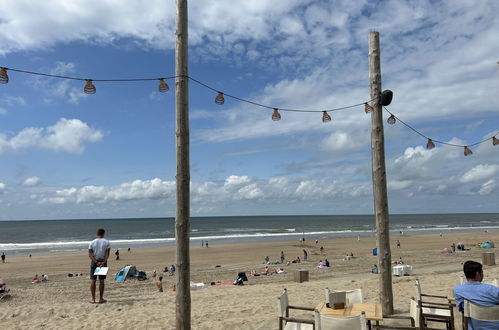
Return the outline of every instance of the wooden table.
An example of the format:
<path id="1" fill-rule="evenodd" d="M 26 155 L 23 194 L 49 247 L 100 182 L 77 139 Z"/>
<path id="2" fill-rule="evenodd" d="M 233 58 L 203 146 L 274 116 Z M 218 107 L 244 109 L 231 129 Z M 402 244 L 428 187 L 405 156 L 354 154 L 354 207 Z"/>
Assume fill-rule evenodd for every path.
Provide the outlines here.
<path id="1" fill-rule="evenodd" d="M 370 330 L 371 328 L 371 321 L 376 321 L 376 323 L 383 320 L 382 307 L 380 303 L 353 303 L 349 306 L 344 309 L 335 309 L 327 307 L 325 302 L 320 302 L 316 308 L 320 314 L 335 316 L 354 316 L 359 315 L 364 311 L 368 324 Z"/>

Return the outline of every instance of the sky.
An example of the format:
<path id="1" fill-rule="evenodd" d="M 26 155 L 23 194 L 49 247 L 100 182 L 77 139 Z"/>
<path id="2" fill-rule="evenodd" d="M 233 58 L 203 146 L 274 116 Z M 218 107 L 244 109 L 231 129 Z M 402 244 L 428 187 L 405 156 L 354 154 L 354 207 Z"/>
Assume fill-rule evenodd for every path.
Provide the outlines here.
<path id="1" fill-rule="evenodd" d="M 389 110 L 427 136 L 440 141 L 467 145 L 490 137 L 499 131 L 499 25 L 497 0 L 398 1 L 227 0 L 209 1 L 197 0 L 189 3 L 189 75 L 223 92 L 279 108 L 331 109 L 369 101 L 368 56 L 368 33 L 380 31 L 382 87 L 395 93 Z M 169 80 L 170 92 L 158 93 L 156 81 L 110 83 L 96 81 L 97 94 L 84 95 L 82 82 L 27 75 L 9 71 L 9 83 L 0 85 L 0 220 L 147 217 L 169 217 L 175 215 L 175 116 L 174 81 Z M 224 105 L 214 104 L 215 93 L 190 81 L 191 216 L 306 214 L 373 214 L 371 167 L 370 116 L 360 107 L 330 113 L 333 121 L 323 124 L 320 113 L 281 112 L 281 121 L 271 121 L 272 111 L 227 98 Z M 11 68 L 94 79 L 174 76 L 175 72 L 175 0 L 126 1 L 110 0 L 65 1 L 0 0 L 0 66 Z M 473 155 L 464 157 L 462 148 L 439 145 L 430 151 L 425 148 L 427 140 L 398 123 L 389 126 L 385 120 L 385 144 L 390 213 L 422 213 L 499 212 L 499 147 L 489 142 L 472 147 Z"/>

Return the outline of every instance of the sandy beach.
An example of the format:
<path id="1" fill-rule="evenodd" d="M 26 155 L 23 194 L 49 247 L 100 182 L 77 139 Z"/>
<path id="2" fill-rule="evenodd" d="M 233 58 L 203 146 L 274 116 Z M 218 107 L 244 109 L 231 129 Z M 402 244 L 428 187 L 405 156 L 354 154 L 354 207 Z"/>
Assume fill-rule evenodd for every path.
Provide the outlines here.
<path id="1" fill-rule="evenodd" d="M 298 241 L 276 241 L 224 244 L 211 243 L 209 249 L 194 245 L 191 250 L 192 280 L 208 284 L 204 289 L 192 292 L 192 325 L 196 329 L 277 329 L 276 298 L 285 287 L 289 290 L 291 304 L 315 307 L 323 298 L 323 288 L 338 289 L 362 288 L 366 302 L 375 302 L 378 298 L 378 285 L 377 276 L 368 272 L 378 259 L 371 255 L 376 240 L 372 238 L 337 238 L 321 240 L 315 245 L 315 238 L 307 239 L 305 246 L 301 246 Z M 113 254 L 109 263 L 111 276 L 106 281 L 106 304 L 89 304 L 89 260 L 86 253 L 74 254 L 36 255 L 32 257 L 7 257 L 7 262 L 0 265 L 0 278 L 7 282 L 12 294 L 11 299 L 0 302 L 0 323 L 3 329 L 118 329 L 122 326 L 132 329 L 173 329 L 175 314 L 175 293 L 171 290 L 174 283 L 174 277 L 165 276 L 163 293 L 158 292 L 152 279 L 140 282 L 134 281 L 120 283 L 114 282 L 114 275 L 122 265 L 133 264 L 151 276 L 155 269 L 160 275 L 163 268 L 174 263 L 174 247 L 125 251 L 121 251 L 121 260 L 116 261 Z M 394 277 L 393 284 L 396 313 L 407 313 L 409 309 L 409 298 L 414 295 L 414 279 L 420 278 L 424 292 L 447 295 L 449 289 L 459 282 L 463 262 L 470 259 L 480 261 L 483 250 L 472 246 L 479 242 L 490 241 L 499 242 L 499 232 L 480 232 L 437 235 L 392 236 L 392 258 L 397 261 L 401 256 L 404 262 L 413 266 L 414 276 Z M 286 274 L 254 277 L 249 275 L 251 270 L 263 271 L 263 258 L 268 255 L 271 261 L 277 261 L 283 250 L 287 259 L 302 258 L 304 247 L 308 252 L 309 263 L 285 265 Z M 250 279 L 245 286 L 209 286 L 210 282 L 233 282 L 239 271 L 245 271 Z M 299 284 L 292 281 L 292 274 L 295 269 L 309 269 L 311 281 Z M 472 250 L 453 254 L 441 254 L 442 249 L 460 241 Z M 499 278 L 499 266 L 484 266 L 486 279 Z M 49 283 L 32 284 L 31 279 L 36 274 L 49 274 Z M 318 261 L 327 257 L 332 267 L 328 269 L 316 269 Z M 345 254 L 352 252 L 357 257 L 352 260 L 343 261 Z M 67 273 L 84 273 L 84 277 L 67 277 Z M 320 256 L 320 246 L 324 246 L 324 255 Z M 402 247 L 397 248 L 395 242 L 398 238 Z"/>

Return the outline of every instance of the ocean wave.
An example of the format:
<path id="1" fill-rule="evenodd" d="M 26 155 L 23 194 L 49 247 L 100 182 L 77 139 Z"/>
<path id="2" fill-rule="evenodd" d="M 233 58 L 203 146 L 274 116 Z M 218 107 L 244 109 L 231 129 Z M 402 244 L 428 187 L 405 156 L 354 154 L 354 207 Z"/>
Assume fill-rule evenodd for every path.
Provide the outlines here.
<path id="1" fill-rule="evenodd" d="M 313 236 L 318 237 L 323 237 L 329 235 L 340 236 L 344 234 L 351 236 L 366 234 L 372 235 L 372 230 L 355 230 L 347 229 L 343 230 L 321 231 L 314 231 L 299 233 L 291 231 L 294 228 L 289 228 L 287 232 L 244 232 L 221 235 L 190 236 L 190 241 L 209 240 L 239 240 L 272 237 L 299 237 L 303 235 L 307 237 Z M 24 243 L 0 243 L 0 250 L 8 251 L 19 250 L 34 250 L 38 249 L 49 250 L 56 249 L 60 251 L 72 248 L 84 249 L 91 241 L 83 240 L 81 241 L 64 241 L 46 242 Z M 175 237 L 168 237 L 166 238 L 121 239 L 110 240 L 112 245 L 120 247 L 125 246 L 152 245 L 159 243 L 174 243 Z M 435 231 L 436 234 L 440 230 L 444 229 L 444 227 L 431 226 L 433 227 L 406 228 L 405 233 Z M 445 227 L 447 233 L 449 231 L 469 230 L 471 227 L 463 226 L 457 227 Z M 473 231 L 489 229 L 499 229 L 499 226 L 473 226 Z M 391 233 L 397 233 L 400 230 L 392 228 Z"/>

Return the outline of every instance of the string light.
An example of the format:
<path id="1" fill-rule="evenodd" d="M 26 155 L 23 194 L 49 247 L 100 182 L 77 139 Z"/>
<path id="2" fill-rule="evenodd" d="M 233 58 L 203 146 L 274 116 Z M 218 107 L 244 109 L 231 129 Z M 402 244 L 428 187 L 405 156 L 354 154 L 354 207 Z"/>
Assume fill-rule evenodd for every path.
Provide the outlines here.
<path id="1" fill-rule="evenodd" d="M 96 87 L 93 85 L 92 80 L 88 79 L 90 80 L 86 80 L 86 83 L 84 87 L 84 93 L 89 94 L 95 94 L 96 92 Z"/>
<path id="2" fill-rule="evenodd" d="M 215 99 L 215 103 L 221 105 L 223 105 L 225 101 L 224 94 L 222 92 L 218 92 L 218 93 Z"/>
<path id="3" fill-rule="evenodd" d="M 366 102 L 367 103 L 364 103 L 365 108 L 365 112 L 366 114 L 372 112 L 374 109 L 371 105 Z"/>
<path id="4" fill-rule="evenodd" d="M 499 139 L 495 136 L 499 135 L 499 131 L 492 136 L 483 140 L 476 142 L 471 144 L 465 145 L 456 144 L 432 139 L 428 137 L 413 127 L 394 115 L 394 114 L 384 107 L 385 111 L 391 115 L 390 117 L 396 118 L 400 122 L 408 128 L 428 140 L 427 149 L 433 149 L 435 146 L 435 142 L 445 145 L 456 147 L 464 148 L 464 155 L 467 156 L 473 153 L 469 147 L 478 145 L 486 142 L 492 139 L 492 143 L 494 146 L 499 144 Z"/>
<path id="5" fill-rule="evenodd" d="M 396 118 L 393 114 L 387 119 L 387 123 L 392 125 L 396 123 Z"/>
<path id="6" fill-rule="evenodd" d="M 160 78 L 159 80 L 158 89 L 159 92 L 167 92 L 169 91 L 169 87 L 167 83 L 164 80 L 164 78 Z"/>
<path id="7" fill-rule="evenodd" d="M 281 116 L 279 112 L 279 109 L 275 108 L 274 107 L 272 115 L 272 119 L 273 121 L 277 121 L 281 120 Z"/>
<path id="8" fill-rule="evenodd" d="M 8 73 L 7 74 L 7 69 L 8 68 L 0 67 L 0 83 L 5 84 L 7 84 L 9 80 Z"/>
<path id="9" fill-rule="evenodd" d="M 326 112 L 328 111 L 323 111 L 322 121 L 325 122 L 323 123 L 330 122 L 331 120 L 331 116 Z"/>
<path id="10" fill-rule="evenodd" d="M 430 150 L 436 147 L 435 146 L 435 145 L 433 141 L 431 140 L 433 139 L 428 139 L 428 141 L 426 147 L 426 148 Z"/>
<path id="11" fill-rule="evenodd" d="M 349 109 L 363 105 L 366 113 L 370 113 L 374 110 L 373 106 L 368 104 L 376 100 L 374 99 L 360 103 L 342 107 L 323 110 L 278 108 L 256 102 L 233 95 L 222 92 L 190 76 L 175 76 L 160 78 L 140 78 L 118 79 L 88 79 L 77 77 L 58 75 L 36 72 L 4 67 L 0 67 L 0 83 L 7 84 L 9 80 L 8 70 L 21 73 L 55 78 L 81 81 L 85 81 L 84 90 L 85 94 L 92 94 L 96 93 L 96 88 L 92 82 L 123 82 L 159 80 L 158 89 L 161 93 L 169 90 L 169 87 L 165 80 L 179 78 L 183 78 L 188 79 L 217 93 L 215 103 L 220 104 L 224 104 L 226 96 L 233 99 L 267 109 L 273 110 L 272 117 L 273 122 L 282 119 L 279 111 L 298 112 L 323 112 L 322 121 L 327 122 L 331 121 L 331 117 L 327 112 L 331 112 Z M 435 143 L 439 143 L 445 145 L 464 148 L 464 153 L 466 156 L 472 154 L 470 147 L 492 140 L 493 146 L 499 145 L 499 139 L 495 136 L 499 135 L 499 132 L 488 138 L 483 140 L 466 146 L 462 145 L 445 142 L 429 138 L 396 116 L 384 107 L 384 108 L 391 116 L 386 120 L 390 124 L 395 124 L 397 120 L 416 133 L 428 140 L 426 147 L 429 149 L 435 148 Z M 378 101 L 381 106 L 390 104 L 393 96 L 393 92 L 389 90 L 385 90 L 380 95 Z"/>

